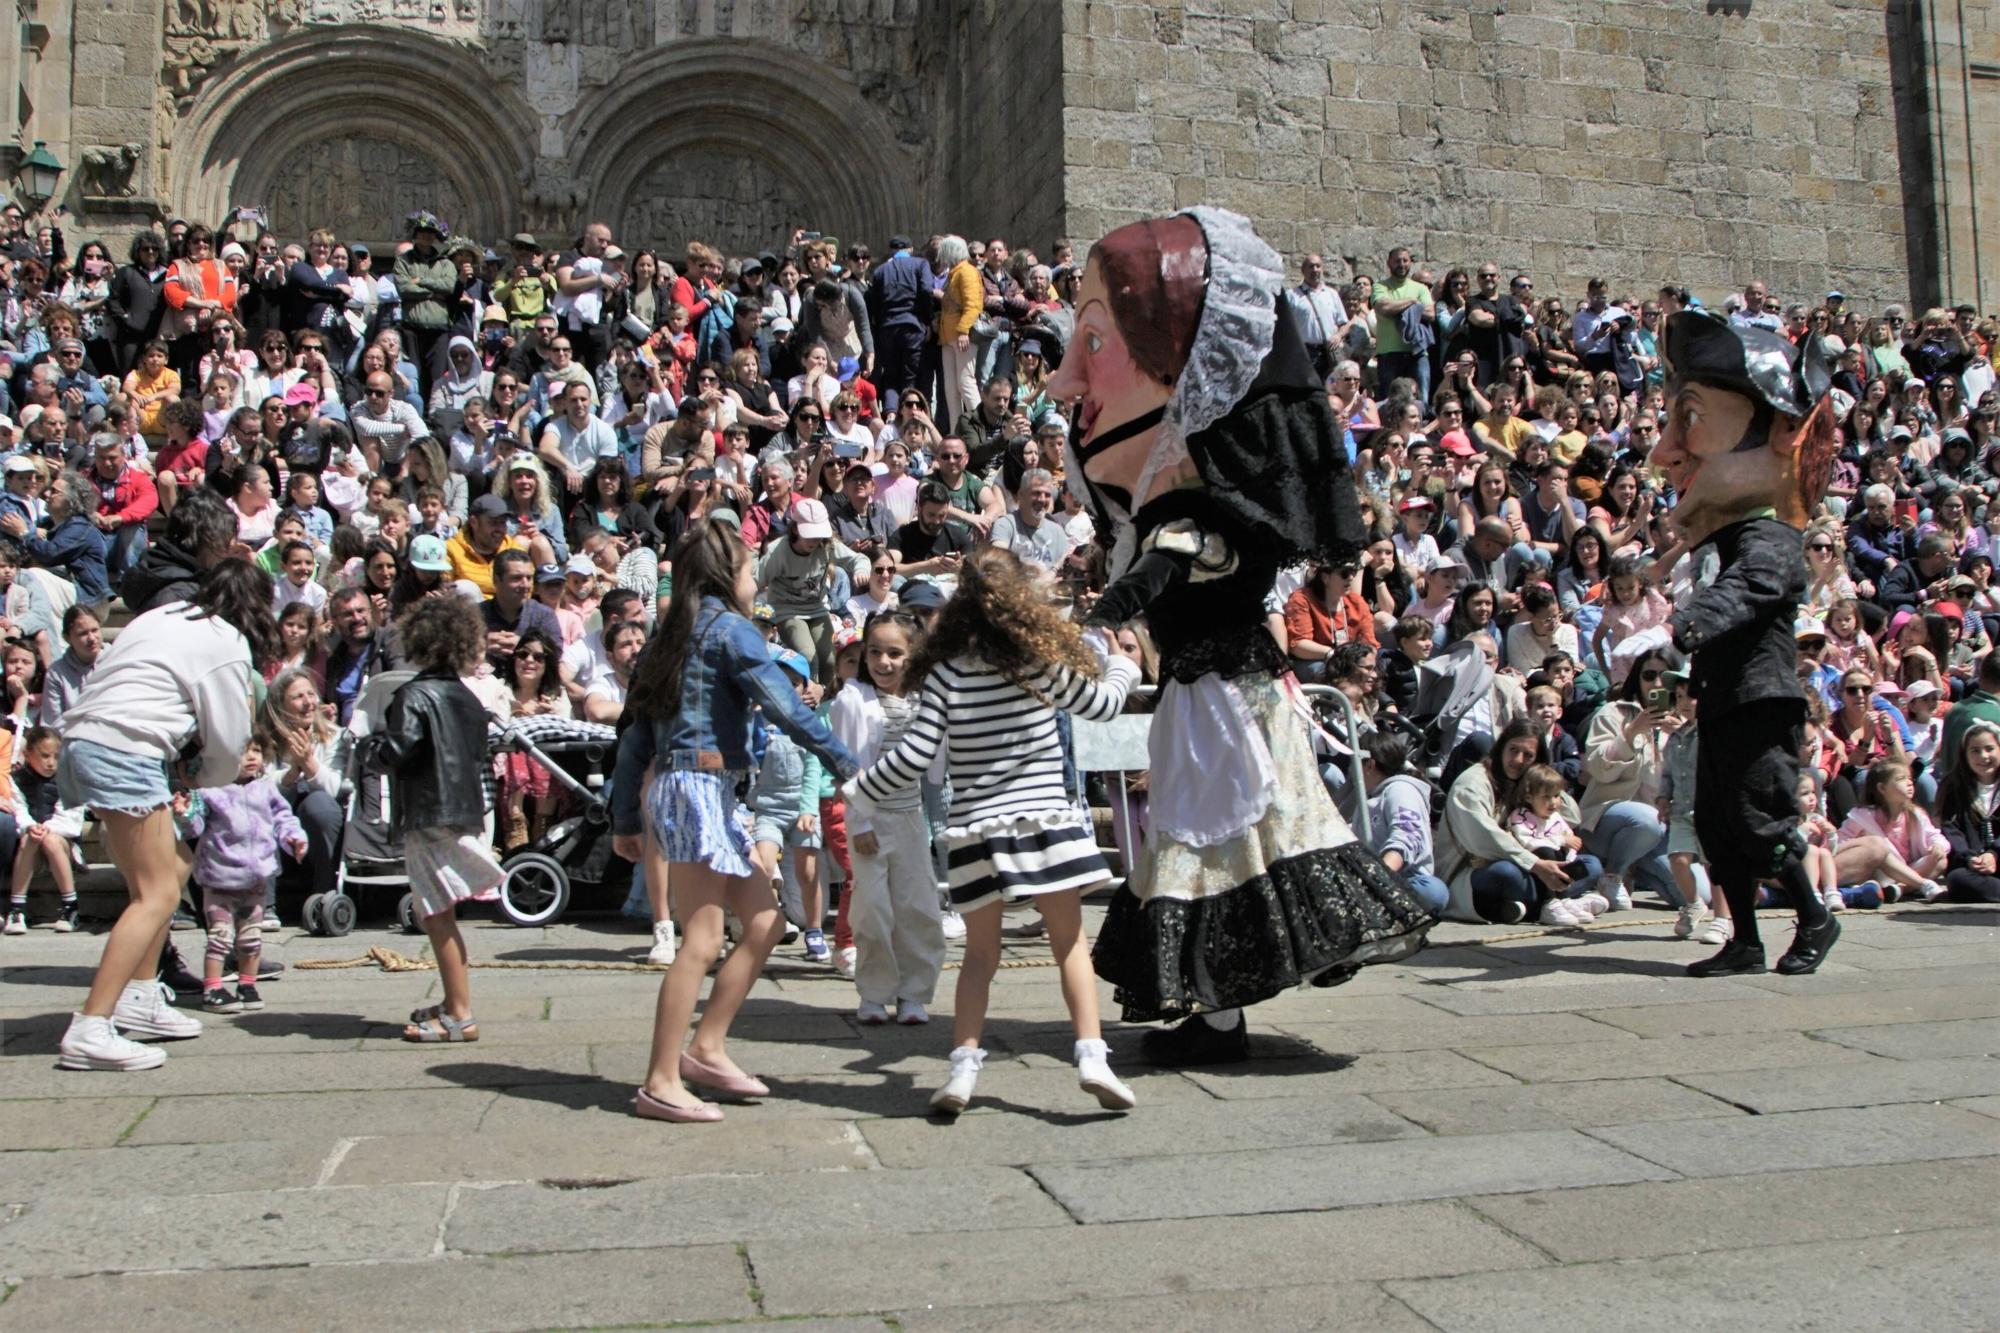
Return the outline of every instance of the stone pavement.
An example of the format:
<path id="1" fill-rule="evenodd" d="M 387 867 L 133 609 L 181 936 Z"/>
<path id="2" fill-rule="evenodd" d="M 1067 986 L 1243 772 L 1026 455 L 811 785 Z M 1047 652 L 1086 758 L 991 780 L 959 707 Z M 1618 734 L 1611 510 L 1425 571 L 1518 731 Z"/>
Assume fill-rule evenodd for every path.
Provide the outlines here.
<path id="1" fill-rule="evenodd" d="M 1992 1328 L 2000 1284 L 2000 911 L 1958 907 L 1847 915 L 1843 941 L 1819 976 L 1694 982 L 1679 971 L 1700 949 L 1672 939 L 1660 914 L 1628 913 L 1587 934 L 1447 926 L 1419 959 L 1258 1007 L 1252 1064 L 1184 1074 L 1144 1070 L 1133 1029 L 1111 1028 L 1114 1057 L 1142 1102 L 1130 1116 L 1105 1115 L 1075 1087 L 1054 971 L 1030 966 L 1000 974 L 977 1111 L 950 1125 L 923 1117 L 948 1041 L 950 971 L 929 1029 L 855 1029 L 851 986 L 781 954 L 740 1022 L 736 1058 L 774 1084 L 774 1098 L 705 1128 L 642 1122 L 626 1111 L 647 1050 L 657 977 L 636 972 L 479 970 L 473 981 L 485 1039 L 475 1046 L 410 1048 L 393 1039 L 401 1014 L 434 996 L 435 974 L 295 970 L 265 988 L 266 1012 L 219 1019 L 154 1073 L 97 1076 L 55 1070 L 54 1045 L 96 957 L 96 939 L 47 933 L 0 941 L 0 1271 L 0 1329 L 133 1328 L 162 1323 L 271 1328 L 516 1329 L 783 1322 L 790 1329 L 1550 1328 Z M 615 961 L 642 957 L 643 939 L 617 922 L 581 919 L 535 935 L 480 921 L 467 929 L 475 959 Z M 377 942 L 415 954 L 421 939 L 368 931 L 342 940 L 288 939 L 289 959 L 352 957 Z"/>

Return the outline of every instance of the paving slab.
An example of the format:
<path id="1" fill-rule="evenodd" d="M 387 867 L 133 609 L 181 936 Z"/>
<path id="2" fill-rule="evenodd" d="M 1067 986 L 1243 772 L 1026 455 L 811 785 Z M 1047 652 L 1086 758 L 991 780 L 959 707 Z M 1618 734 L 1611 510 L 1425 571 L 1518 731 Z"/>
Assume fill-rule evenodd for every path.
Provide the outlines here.
<path id="1" fill-rule="evenodd" d="M 1916 1162 L 2000 1154 L 2000 1123 L 1953 1107 L 1937 1105 L 1890 1105 L 1695 1121 L 1645 1122 L 1599 1128 L 1590 1132 L 1594 1137 L 1686 1176 L 1719 1176 L 1895 1162 Z"/>
<path id="2" fill-rule="evenodd" d="M 1601 979 L 1580 984 L 1573 974 L 1555 973 L 1549 985 L 1493 985 L 1439 987 L 1423 996 L 1425 1002 L 1450 1013 L 1469 1016 L 1540 1013 L 1722 1001 L 1753 1002 L 1763 999 L 1766 993 L 1738 985 L 1738 979 L 1696 979 L 1683 976 L 1632 977 L 1606 971 Z"/>
<path id="3" fill-rule="evenodd" d="M 307 1187 L 318 1183 L 321 1167 L 336 1148 L 336 1138 L 323 1132 L 316 1139 L 277 1141 L 250 1139 L 226 1143 L 176 1144 L 8 1153 L 0 1157 L 0 1197 L 22 1204 L 72 1191 L 101 1198 L 278 1189 Z"/>
<path id="4" fill-rule="evenodd" d="M 1812 1068 L 1680 1075 L 1679 1082 L 1741 1107 L 1761 1113 L 1913 1102 L 1929 1102 L 2000 1094 L 2000 1060 L 1980 1058 L 1924 1060 L 1880 1060 Z"/>
<path id="5" fill-rule="evenodd" d="M 1164 1153 L 1198 1153 L 1280 1148 L 1290 1145 L 1372 1141 L 1421 1135 L 1419 1127 L 1360 1096 L 1345 1094 L 1302 1101 L 1282 1100 L 1236 1104 L 1209 1100 L 1142 1104 L 1130 1115 L 1079 1110 L 1066 1115 L 1005 1112 L 961 1117 L 956 1121 L 913 1117 L 867 1121 L 858 1128 L 883 1166 L 893 1168 L 958 1164 L 1024 1165 L 1033 1162 L 1147 1157 Z"/>
<path id="6" fill-rule="evenodd" d="M 461 1137 L 431 1134 L 361 1139 L 340 1158 L 330 1183 L 348 1185 L 425 1182 L 612 1181 L 717 1173 L 787 1173 L 868 1168 L 874 1164 L 868 1148 L 850 1126 L 836 1121 L 804 1120 L 747 1121 L 741 1117 L 704 1129 L 698 1137 L 674 1134 L 674 1127 L 630 1117 L 596 1122 L 588 1135 L 482 1133 Z"/>
<path id="7" fill-rule="evenodd" d="M 6 1302 L 0 1324 L 23 1331 L 192 1326 L 233 1327 L 250 1318 L 259 1327 L 404 1332 L 410 1329 L 493 1331 L 751 1318 L 756 1314 L 742 1262 L 732 1245 L 667 1250 L 640 1258 L 628 1253 L 521 1255 L 502 1259 L 446 1258 L 425 1262 L 385 1262 L 361 1268 L 342 1265 L 111 1277 L 31 1278 Z"/>
<path id="8" fill-rule="evenodd" d="M 1433 1010 L 1427 1017 L 1379 1022 L 1320 1023 L 1281 1021 L 1273 1025 L 1277 1030 L 1298 1038 L 1327 1053 L 1461 1049 L 1492 1046 L 1557 1044 L 1623 1038 L 1623 1031 L 1571 1013 L 1461 1017 Z"/>
<path id="9" fill-rule="evenodd" d="M 1488 1134 L 1507 1126 L 1530 1125 L 1543 1128 L 1580 1128 L 1637 1121 L 1735 1116 L 1745 1113 L 1732 1105 L 1660 1077 L 1529 1085 L 1509 1085 L 1475 1088 L 1375 1092 L 1368 1099 L 1438 1135 Z"/>
<path id="10" fill-rule="evenodd" d="M 1676 1075 L 1689 1072 L 1796 1067 L 1849 1063 L 1866 1058 L 1865 1053 L 1815 1040 L 1793 1031 L 1696 1038 L 1666 1037 L 1636 1041 L 1616 1040 L 1557 1046 L 1523 1046 L 1482 1049 L 1476 1053 L 1479 1061 L 1529 1083 Z"/>
<path id="11" fill-rule="evenodd" d="M 1986 1096 L 1952 1101 L 1952 1105 L 1984 1115 L 2000 1118 L 2000 1096 Z"/>
<path id="12" fill-rule="evenodd" d="M 2000 1160 L 1979 1159 L 1780 1172 L 1473 1198 L 1464 1203 L 1564 1263 L 1750 1249 L 1768 1245 L 2000 1225 Z"/>
<path id="13" fill-rule="evenodd" d="M 1939 943 L 1916 948 L 1870 950 L 1845 961 L 1847 965 L 1872 972 L 1894 974 L 1948 968 L 1963 965 L 1977 966 L 1983 961 L 1990 963 L 1995 949 L 1994 943 L 1965 941 L 1954 943 Z"/>
<path id="14" fill-rule="evenodd" d="M 2000 1234 L 1989 1229 L 1712 1253 L 1639 1261 L 1524 1270 L 1444 1279 L 1391 1281 L 1386 1288 L 1437 1328 L 1453 1333 L 1539 1333 L 1550 1328 L 1617 1329 L 1624 1333 L 1738 1333 L 1745 1328 L 1802 1333 L 1827 1329 L 1961 1329 L 1987 1326 L 2000 1297 L 2000 1271 L 1990 1261 Z"/>
<path id="15" fill-rule="evenodd" d="M 490 1088 L 397 1089 L 295 1093 L 234 1093 L 161 1097 L 125 1140 L 128 1144 L 230 1142 L 253 1138 L 354 1137 L 425 1132 L 445 1139 L 473 1133 L 498 1094 Z"/>
<path id="16" fill-rule="evenodd" d="M 0 1122 L 5 1122 L 0 1137 L 6 1150 L 14 1151 L 71 1148 L 108 1147 L 118 1143 L 156 1100 L 151 1097 L 76 1097 L 0 1101 Z"/>
<path id="17" fill-rule="evenodd" d="M 220 1059 L 182 1056 L 171 1049 L 166 1063 L 157 1069 L 121 1076 L 120 1088 L 159 1095 L 224 1092 L 252 1080 L 260 1091 L 293 1092 L 482 1086 L 575 1080 L 590 1073 L 587 1051 L 563 1046 L 522 1048 L 482 1058 L 476 1045 L 412 1049 L 397 1041 L 379 1050 L 360 1050 L 329 1054 L 278 1054 L 257 1060 L 232 1074 Z M 92 1076 L 56 1068 L 53 1058 L 41 1056 L 0 1059 L 0 1083 L 20 1096 L 45 1097 L 75 1093 Z"/>
<path id="18" fill-rule="evenodd" d="M 99 1273 L 266 1267 L 301 1262 L 397 1262 L 432 1253 L 452 1187 L 419 1185 L 344 1189 L 253 1190 L 209 1195 L 140 1195 L 106 1198 L 64 1192 L 37 1200 L 4 1228 L 7 1273 L 13 1277 L 78 1276 Z"/>
<path id="19" fill-rule="evenodd" d="M 982 1308 L 978 1314 L 981 1333 L 1046 1333 L 1051 1328 L 1082 1327 L 1101 1333 L 1157 1333 L 1163 1329 L 1249 1328 L 1299 1330 L 1369 1330 L 1373 1333 L 1417 1333 L 1433 1328 L 1395 1298 L 1373 1284 L 1357 1283 L 1124 1298 Z M 915 1333 L 961 1333 L 964 1314 L 950 1307 L 898 1311 L 896 1327 Z"/>
<path id="20" fill-rule="evenodd" d="M 1545 1261 L 1532 1248 L 1454 1204 L 1428 1203 L 1231 1219 L 1226 1226 L 1197 1221 L 1126 1222 L 1078 1228 L 943 1233 L 900 1253 L 895 1264 L 828 1264 L 824 1243 L 810 1240 L 751 1241 L 749 1253 L 769 1314 L 790 1315 L 830 1309 L 885 1310 L 930 1306 L 935 1314 L 958 1309 L 962 1320 L 986 1326 L 988 1307 L 1040 1303 L 1055 1293 L 1073 1293 L 1092 1301 L 1259 1286 L 1278 1287 L 1535 1265 Z"/>
<path id="21" fill-rule="evenodd" d="M 1990 950 L 1982 961 L 1910 970 L 1867 971 L 1828 962 L 1813 974 L 1790 978 L 1775 974 L 1730 978 L 1729 985 L 1799 997 L 1815 997 L 1871 991 L 1897 991 L 1920 987 L 1990 987 L 1994 982 L 1994 957 Z"/>
<path id="22" fill-rule="evenodd" d="M 1813 1035 L 1851 1049 L 1904 1060 L 1914 1060 L 1960 1056 L 1984 1058 L 2000 1055 L 2000 1018 L 1982 1018 L 1940 1022 L 1900 1024 L 1888 1027 L 1827 1029 Z"/>
<path id="23" fill-rule="evenodd" d="M 1218 1154 L 1159 1157 L 1138 1161 L 1037 1164 L 1029 1170 L 1075 1218 L 1086 1223 L 1279 1212 L 1669 1178 L 1665 1169 L 1569 1130 L 1552 1130 Z"/>
<path id="24" fill-rule="evenodd" d="M 1231 1100 L 1255 1100 L 1275 1098 L 1314 1098 L 1343 1093 L 1362 1094 L 1388 1090 L 1505 1085 L 1516 1083 L 1515 1078 L 1453 1051 L 1422 1050 L 1355 1053 L 1324 1053 L 1302 1059 L 1257 1062 L 1184 1071 L 1187 1078 L 1216 1097 Z"/>
<path id="25" fill-rule="evenodd" d="M 1584 1017 L 1644 1037 L 1731 1035 L 1757 1031 L 1795 1031 L 2000 1016 L 2000 984 L 1980 987 L 1928 987 L 1888 991 L 1858 991 L 1808 998 L 1783 995 L 1755 1005 L 1728 1002 L 1589 1011 Z"/>
<path id="26" fill-rule="evenodd" d="M 448 1248 L 470 1253 L 649 1248 L 777 1237 L 838 1237 L 842 1246 L 867 1233 L 920 1234 L 947 1229 L 1069 1226 L 1070 1218 L 1022 1172 L 1003 1168 L 975 1167 L 929 1170 L 823 1172 L 806 1181 L 792 1175 L 679 1177 L 588 1189 L 556 1189 L 538 1185 L 511 1185 L 464 1192 L 445 1232 Z"/>

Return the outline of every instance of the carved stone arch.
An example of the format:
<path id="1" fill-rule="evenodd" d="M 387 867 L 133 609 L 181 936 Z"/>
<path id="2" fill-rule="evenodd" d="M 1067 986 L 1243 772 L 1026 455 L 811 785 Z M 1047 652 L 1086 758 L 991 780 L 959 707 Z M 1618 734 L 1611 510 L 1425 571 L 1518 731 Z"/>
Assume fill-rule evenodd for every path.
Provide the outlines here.
<path id="1" fill-rule="evenodd" d="M 421 206 L 439 211 L 455 231 L 468 232 L 489 244 L 518 226 L 519 200 L 537 130 L 536 118 L 512 91 L 494 85 L 471 48 L 400 29 L 347 26 L 307 31 L 264 46 L 206 81 L 177 131 L 171 174 L 173 207 L 190 218 L 215 219 L 231 204 L 269 204 L 283 177 L 301 168 L 350 166 L 372 181 L 366 220 L 356 214 L 342 234 L 375 241 L 401 238 L 405 212 Z M 356 201 L 328 188 L 328 214 L 355 213 Z M 299 220 L 273 219 L 294 240 Z M 451 90 L 479 89 L 479 96 L 451 95 Z M 401 174 L 379 177 L 385 165 Z"/>
<path id="2" fill-rule="evenodd" d="M 828 233 L 880 247 L 892 231 L 912 227 L 925 215 L 915 158 L 896 138 L 887 119 L 833 69 L 764 42 L 697 40 L 679 42 L 640 56 L 622 70 L 617 81 L 579 106 L 569 122 L 576 127 L 572 163 L 593 214 L 618 224 L 652 197 L 668 212 L 686 191 L 660 195 L 650 177 L 680 160 L 726 159 L 769 170 L 775 179 L 796 188 L 804 215 L 793 219 Z M 659 241 L 671 249 L 689 239 L 722 240 L 706 236 L 620 236 L 638 245 Z M 760 245 L 780 244 L 784 236 L 761 236 Z"/>

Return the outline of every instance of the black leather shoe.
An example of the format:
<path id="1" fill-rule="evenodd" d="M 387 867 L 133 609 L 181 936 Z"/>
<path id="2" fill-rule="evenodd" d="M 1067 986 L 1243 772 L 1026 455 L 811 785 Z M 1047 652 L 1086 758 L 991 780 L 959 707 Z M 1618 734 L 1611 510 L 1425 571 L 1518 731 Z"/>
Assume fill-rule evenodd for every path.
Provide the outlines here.
<path id="1" fill-rule="evenodd" d="M 1732 940 L 1715 955 L 1688 965 L 1686 971 L 1689 976 L 1699 978 L 1766 973 L 1766 955 L 1761 944 L 1748 943 L 1738 940 Z"/>
<path id="2" fill-rule="evenodd" d="M 176 947 L 169 941 L 164 947 L 160 965 L 159 980 L 171 990 L 191 1004 L 199 1001 L 203 991 L 203 981 L 189 972 Z"/>
<path id="3" fill-rule="evenodd" d="M 1238 1063 L 1249 1059 L 1247 1024 L 1239 1013 L 1235 1026 L 1230 1030 L 1218 1031 L 1201 1015 L 1190 1017 L 1175 1027 L 1147 1032 L 1141 1042 L 1141 1054 L 1152 1065 L 1166 1067 L 1186 1067 Z"/>
<path id="4" fill-rule="evenodd" d="M 1797 929 L 1793 944 L 1777 962 L 1776 969 L 1780 974 L 1791 976 L 1813 973 L 1823 961 L 1840 934 L 1840 924 L 1837 917 L 1827 912 L 1817 926 L 1809 927 L 1802 924 Z"/>

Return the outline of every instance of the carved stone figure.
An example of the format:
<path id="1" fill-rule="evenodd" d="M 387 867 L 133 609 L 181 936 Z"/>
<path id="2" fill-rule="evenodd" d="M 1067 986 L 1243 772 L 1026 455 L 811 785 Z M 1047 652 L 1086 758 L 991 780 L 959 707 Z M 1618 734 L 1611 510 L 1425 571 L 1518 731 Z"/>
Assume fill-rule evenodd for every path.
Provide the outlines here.
<path id="1" fill-rule="evenodd" d="M 268 188 L 270 227 L 283 235 L 301 235 L 314 226 L 328 226 L 341 235 L 381 241 L 400 236 L 411 201 L 421 199 L 442 216 L 458 221 L 474 214 L 435 158 L 412 146 L 376 138 L 354 137 L 310 142 L 294 151 L 273 171 Z"/>
<path id="2" fill-rule="evenodd" d="M 138 192 L 134 178 L 136 169 L 144 154 L 144 145 L 134 141 L 115 147 L 91 147 L 84 150 L 79 161 L 84 195 L 102 198 L 130 197 Z"/>

